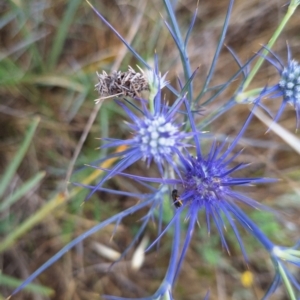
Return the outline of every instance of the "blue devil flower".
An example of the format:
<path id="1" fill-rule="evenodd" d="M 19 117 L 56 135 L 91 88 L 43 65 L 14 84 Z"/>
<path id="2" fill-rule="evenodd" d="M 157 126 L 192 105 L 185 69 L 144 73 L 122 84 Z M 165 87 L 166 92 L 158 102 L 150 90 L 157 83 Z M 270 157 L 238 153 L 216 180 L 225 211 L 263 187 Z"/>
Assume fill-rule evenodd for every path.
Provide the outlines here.
<path id="1" fill-rule="evenodd" d="M 123 102 L 119 100 L 115 100 L 118 105 L 123 109 L 131 121 L 127 123 L 131 136 L 129 139 L 121 139 L 103 138 L 107 143 L 102 146 L 102 148 L 114 148 L 123 145 L 127 147 L 124 151 L 112 154 L 105 157 L 102 161 L 115 157 L 120 158 L 119 162 L 106 174 L 90 193 L 87 198 L 88 198 L 108 179 L 121 172 L 134 163 L 142 159 L 149 165 L 153 161 L 157 165 L 161 175 L 163 175 L 163 167 L 166 162 L 175 167 L 173 160 L 173 155 L 178 152 L 178 148 L 185 147 L 189 145 L 183 141 L 187 138 L 191 136 L 191 133 L 187 133 L 181 130 L 183 122 L 176 122 L 177 113 L 184 99 L 179 97 L 175 103 L 169 107 L 161 98 L 161 86 L 165 85 L 164 76 L 161 79 L 156 66 L 155 74 L 154 71 L 152 77 L 153 82 L 149 82 L 150 88 L 150 92 L 156 91 L 154 98 L 149 97 L 149 101 L 137 98 L 136 100 L 141 104 L 137 106 L 132 102 L 125 99 Z"/>
<path id="2" fill-rule="evenodd" d="M 271 98 L 282 97 L 283 101 L 274 119 L 275 123 L 280 117 L 287 104 L 291 104 L 294 108 L 296 112 L 296 127 L 298 130 L 300 123 L 300 67 L 299 63 L 295 60 L 291 58 L 291 52 L 288 46 L 287 64 L 285 66 L 280 58 L 272 51 L 270 49 L 266 49 L 273 55 L 274 59 L 267 57 L 265 58 L 274 66 L 275 66 L 280 76 L 279 82 L 274 86 L 267 90 L 267 94 L 271 94 Z"/>
<path id="3" fill-rule="evenodd" d="M 255 208 L 263 208 L 264 206 L 242 193 L 232 188 L 240 186 L 247 186 L 275 181 L 274 179 L 264 178 L 242 178 L 234 177 L 234 172 L 248 166 L 242 162 L 232 167 L 230 166 L 233 161 L 241 152 L 241 150 L 232 156 L 232 151 L 245 131 L 252 118 L 253 113 L 251 112 L 243 127 L 237 136 L 224 152 L 225 141 L 219 146 L 214 141 L 207 156 L 202 154 L 199 138 L 196 134 L 194 136 L 196 151 L 195 157 L 187 153 L 179 154 L 180 160 L 182 167 L 182 174 L 176 185 L 181 190 L 180 199 L 183 205 L 179 210 L 186 208 L 189 221 L 188 231 L 186 237 L 181 257 L 178 266 L 178 270 L 188 247 L 196 222 L 198 222 L 198 214 L 200 210 L 205 210 L 208 232 L 210 232 L 210 219 L 213 220 L 220 235 L 223 247 L 229 252 L 228 247 L 223 232 L 225 225 L 225 219 L 227 219 L 235 234 L 245 258 L 247 257 L 238 231 L 235 223 L 236 215 L 236 208 L 238 203 L 242 203 Z M 196 130 L 193 118 L 189 112 L 192 129 Z"/>

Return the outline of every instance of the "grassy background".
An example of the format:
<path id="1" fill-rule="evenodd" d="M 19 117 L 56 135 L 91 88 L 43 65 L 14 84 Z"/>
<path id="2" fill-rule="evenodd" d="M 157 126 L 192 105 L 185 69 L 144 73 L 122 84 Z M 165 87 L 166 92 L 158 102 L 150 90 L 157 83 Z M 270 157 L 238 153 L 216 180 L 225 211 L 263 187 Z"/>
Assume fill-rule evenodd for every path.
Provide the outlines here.
<path id="1" fill-rule="evenodd" d="M 82 166 L 105 156 L 105 151 L 94 149 L 100 146 L 98 137 L 126 137 L 126 132 L 120 124 L 121 113 L 113 101 L 106 101 L 99 112 L 94 108 L 96 71 L 126 70 L 128 65 L 135 66 L 136 60 L 125 51 L 121 43 L 114 35 L 96 16 L 84 1 L 74 0 L 44 1 L 42 0 L 0 2 L 0 176 L 0 218 L 1 250 L 0 298 L 5 299 L 18 284 L 17 279 L 24 279 L 72 239 L 107 217 L 134 204 L 136 200 L 97 193 L 84 205 L 80 206 L 87 191 L 72 186 L 66 181 L 91 182 L 100 174 Z M 131 270 L 130 263 L 135 247 L 123 261 L 107 274 L 106 270 L 111 262 L 95 251 L 95 243 L 102 243 L 122 253 L 139 227 L 138 217 L 123 220 L 111 241 L 114 226 L 109 226 L 72 250 L 39 277 L 33 293 L 23 291 L 12 299 L 98 299 L 102 293 L 133 297 L 141 297 L 154 292 L 164 275 L 170 248 L 170 237 L 164 238 L 159 250 L 148 253 L 140 271 Z M 174 293 L 176 299 L 202 299 L 209 287 L 212 293 L 210 299 L 260 299 L 272 278 L 272 267 L 267 255 L 249 236 L 245 235 L 245 242 L 250 258 L 249 269 L 256 278 L 249 288 L 242 280 L 247 268 L 234 237 L 228 232 L 231 256 L 221 249 L 218 234 L 207 237 L 205 225 L 197 231 Z M 267 213 L 255 212 L 249 213 L 275 241 L 288 245 L 297 239 L 299 228 L 299 155 L 272 131 L 265 136 L 266 126 L 255 118 L 241 142 L 246 148 L 239 160 L 252 163 L 245 175 L 278 177 L 283 179 L 278 183 L 249 190 L 250 195 L 264 204 L 271 205 L 281 213 L 276 218 Z M 131 40 L 135 50 L 151 63 L 154 51 L 158 53 L 161 72 L 169 71 L 168 78 L 176 86 L 176 76 L 183 74 L 176 48 L 165 27 L 159 13 L 165 14 L 161 1 L 106 1 L 92 2 L 126 39 Z M 285 1 L 240 1 L 235 2 L 226 42 L 244 62 L 269 39 L 286 11 Z M 199 11 L 189 48 L 192 69 L 200 66 L 195 82 L 195 90 L 199 91 L 208 71 L 223 23 L 228 1 L 199 1 Z M 238 105 L 207 128 L 221 140 L 226 135 L 235 137 L 250 110 L 246 105 Z M 296 59 L 300 59 L 299 13 L 298 9 L 273 49 L 282 57 L 286 58 L 286 41 L 288 41 Z M 217 67 L 213 83 L 220 84 L 238 69 L 227 49 L 223 49 Z M 178 1 L 176 12 L 183 32 L 187 29 L 197 1 Z M 265 63 L 252 87 L 277 82 L 276 70 Z M 280 120 L 281 125 L 294 133 L 296 113 L 289 107 Z M 108 183 L 110 188 L 132 190 L 137 189 L 129 180 L 117 178 Z M 205 114 L 217 107 L 231 95 L 237 85 L 233 84 L 224 95 L 207 107 Z M 280 106 L 280 101 L 267 101 L 274 112 Z M 155 238 L 155 226 L 148 226 L 147 235 Z M 80 152 L 74 166 L 71 162 L 76 149 Z M 89 133 L 81 148 L 80 139 L 85 132 Z M 283 289 L 272 299 L 284 299 Z M 69 178 L 68 174 L 73 170 L 78 170 Z M 166 97 L 172 97 L 166 90 Z"/>

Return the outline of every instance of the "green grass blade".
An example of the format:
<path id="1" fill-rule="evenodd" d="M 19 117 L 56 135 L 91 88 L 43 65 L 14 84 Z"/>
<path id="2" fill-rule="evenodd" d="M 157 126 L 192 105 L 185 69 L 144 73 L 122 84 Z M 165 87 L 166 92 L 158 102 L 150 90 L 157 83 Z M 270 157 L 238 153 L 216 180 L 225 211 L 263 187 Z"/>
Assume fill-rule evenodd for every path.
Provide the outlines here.
<path id="1" fill-rule="evenodd" d="M 25 40 L 34 40 L 35 30 L 32 29 L 29 24 L 33 24 L 36 22 L 32 17 L 33 13 L 32 9 L 32 5 L 25 5 L 20 1 L 10 1 L 11 5 L 11 9 L 16 15 L 15 19 L 18 25 L 17 27 L 21 34 Z M 35 66 L 40 70 L 44 70 L 44 60 L 41 55 L 41 53 L 38 47 L 37 43 L 34 42 L 29 44 L 28 50 L 31 55 L 31 66 Z M 17 34 L 17 32 L 14 33 Z"/>
<path id="2" fill-rule="evenodd" d="M 19 42 L 14 45 L 13 45 L 5 52 L 0 54 L 0 59 L 2 60 L 7 57 L 11 56 L 13 54 L 22 50 L 26 50 L 26 48 L 30 48 L 32 44 L 34 44 L 38 41 L 42 39 L 48 35 L 49 33 L 40 31 L 42 32 L 33 33 L 30 35 L 29 35 Z"/>
<path id="3" fill-rule="evenodd" d="M 24 83 L 27 83 L 46 86 L 54 87 L 60 87 L 68 89 L 79 92 L 81 93 L 85 91 L 85 86 L 72 78 L 69 77 L 64 75 L 47 75 L 33 76 L 29 75 L 21 81 Z"/>
<path id="4" fill-rule="evenodd" d="M 27 181 L 11 195 L 3 201 L 0 205 L 0 212 L 1 212 L 16 202 L 28 192 L 43 179 L 46 174 L 43 170 L 42 172 L 40 172 L 33 177 Z"/>
<path id="5" fill-rule="evenodd" d="M 30 230 L 35 225 L 40 223 L 45 220 L 46 217 L 53 212 L 56 208 L 60 206 L 64 203 L 66 203 L 65 199 L 69 199 L 62 193 L 58 193 L 56 196 L 49 201 L 43 206 L 37 212 L 27 219 L 12 231 L 1 241 L 0 246 L 0 253 L 1 253 L 6 250 L 14 244 L 16 240 Z"/>
<path id="6" fill-rule="evenodd" d="M 23 142 L 19 149 L 14 158 L 7 168 L 0 182 L 0 197 L 2 197 L 9 183 L 13 177 L 16 171 L 24 157 L 31 143 L 36 129 L 41 118 L 37 117 L 36 117 L 30 125 L 30 126 Z"/>
<path id="7" fill-rule="evenodd" d="M 10 85 L 14 87 L 19 83 L 24 76 L 24 72 L 21 68 L 21 67 L 17 65 L 14 61 L 9 58 L 7 58 L 3 60 L 1 60 L 1 56 L 2 54 L 0 52 L 0 85 L 3 86 L 7 87 L 7 85 Z"/>
<path id="8" fill-rule="evenodd" d="M 39 294 L 46 296 L 49 296 L 54 295 L 54 290 L 50 288 L 43 286 L 35 284 L 29 284 L 25 289 L 25 290 L 30 291 L 34 293 Z M 22 280 L 19 280 L 13 277 L 5 275 L 0 272 L 0 286 L 4 286 L 14 288 L 18 287 L 22 282 Z"/>
<path id="9" fill-rule="evenodd" d="M 62 51 L 66 37 L 67 37 L 68 31 L 71 24 L 74 19 L 74 16 L 79 5 L 82 1 L 80 0 L 70 0 L 65 14 L 62 21 L 57 29 L 57 31 L 53 45 L 53 46 L 50 53 L 48 63 L 49 68 L 51 69 L 55 66 Z"/>

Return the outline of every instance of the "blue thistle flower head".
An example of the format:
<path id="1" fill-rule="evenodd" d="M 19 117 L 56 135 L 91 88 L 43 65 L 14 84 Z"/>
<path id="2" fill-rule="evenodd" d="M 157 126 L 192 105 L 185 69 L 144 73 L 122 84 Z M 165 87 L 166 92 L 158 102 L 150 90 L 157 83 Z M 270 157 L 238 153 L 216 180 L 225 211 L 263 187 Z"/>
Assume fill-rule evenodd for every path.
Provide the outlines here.
<path id="1" fill-rule="evenodd" d="M 229 248 L 226 241 L 224 233 L 226 220 L 233 231 L 246 261 L 248 260 L 245 248 L 237 226 L 236 221 L 248 231 L 250 222 L 246 214 L 240 209 L 238 204 L 244 204 L 254 208 L 270 209 L 234 188 L 241 186 L 242 187 L 256 184 L 273 182 L 277 180 L 266 178 L 243 178 L 234 176 L 235 171 L 245 168 L 249 164 L 240 163 L 231 168 L 231 164 L 234 160 L 242 151 L 238 151 L 235 155 L 232 151 L 245 131 L 253 115 L 253 110 L 249 116 L 240 132 L 226 150 L 224 150 L 225 142 L 218 146 L 214 141 L 209 152 L 206 156 L 202 154 L 198 138 L 195 134 L 196 153 L 195 157 L 188 153 L 179 155 L 182 167 L 182 172 L 181 179 L 177 181 L 176 185 L 181 191 L 179 198 L 181 204 L 177 211 L 178 216 L 184 209 L 188 210 L 186 218 L 189 222 L 182 251 L 177 265 L 175 279 L 178 277 L 183 261 L 191 240 L 196 223 L 198 223 L 198 216 L 200 211 L 204 210 L 208 233 L 210 233 L 211 220 L 213 221 L 220 236 L 221 242 L 229 254 Z M 265 243 L 267 249 L 271 249 L 271 244 L 260 230 L 255 230 L 251 227 L 251 233 L 256 239 Z M 256 103 L 253 109 L 259 104 Z"/>
<path id="2" fill-rule="evenodd" d="M 173 155 L 177 152 L 179 148 L 189 146 L 184 140 L 192 134 L 181 130 L 183 123 L 176 121 L 178 109 L 184 100 L 179 98 L 170 108 L 166 103 L 162 101 L 160 88 L 153 100 L 138 99 L 140 107 L 136 105 L 132 102 L 125 99 L 123 102 L 117 99 L 116 102 L 125 112 L 131 121 L 126 123 L 130 131 L 131 135 L 129 139 L 119 139 L 103 138 L 107 143 L 102 146 L 102 148 L 114 148 L 122 145 L 126 146 L 126 150 L 106 156 L 102 161 L 115 157 L 120 158 L 119 162 L 107 173 L 89 194 L 88 198 L 109 178 L 121 172 L 134 163 L 140 160 L 146 161 L 148 167 L 153 160 L 157 166 L 162 176 L 163 174 L 164 163 L 168 163 L 175 167 L 173 160 Z"/>
<path id="3" fill-rule="evenodd" d="M 267 57 L 265 58 L 274 66 L 275 66 L 280 76 L 280 79 L 278 83 L 267 91 L 268 94 L 272 94 L 271 98 L 282 97 L 283 101 L 274 119 L 275 123 L 280 117 L 287 104 L 291 104 L 294 108 L 296 112 L 296 128 L 298 129 L 300 125 L 300 64 L 295 60 L 291 58 L 291 52 L 288 46 L 288 52 L 287 63 L 285 66 L 282 61 L 274 52 L 269 49 L 266 49 L 273 55 L 274 59 Z"/>
<path id="4" fill-rule="evenodd" d="M 154 99 L 154 111 L 152 112 L 146 105 L 147 101 L 140 99 L 141 109 L 131 102 L 127 101 L 128 106 L 119 100 L 115 100 L 123 109 L 131 120 L 131 122 L 127 122 L 127 126 L 130 128 L 132 136 L 131 139 L 119 141 L 111 141 L 103 147 L 115 147 L 121 144 L 128 145 L 127 158 L 131 156 L 137 160 L 141 159 L 146 160 L 148 165 L 149 165 L 153 159 L 156 163 L 161 165 L 165 161 L 171 162 L 172 155 L 177 152 L 177 149 L 187 145 L 182 141 L 191 134 L 186 133 L 181 130 L 182 122 L 180 123 L 176 122 L 176 117 L 177 109 L 183 101 L 183 99 L 177 103 L 176 107 L 168 108 L 166 104 L 161 102 L 160 91 Z M 130 106 L 138 113 L 135 113 L 127 107 Z"/>
<path id="5" fill-rule="evenodd" d="M 256 208 L 263 207 L 259 203 L 237 191 L 233 190 L 233 187 L 240 186 L 248 186 L 253 184 L 270 182 L 270 179 L 264 178 L 238 178 L 233 176 L 234 172 L 243 168 L 247 167 L 247 164 L 240 163 L 233 167 L 230 166 L 232 162 L 241 152 L 241 150 L 232 156 L 232 151 L 245 131 L 252 117 L 252 111 L 246 122 L 238 135 L 225 151 L 223 151 L 226 141 L 218 146 L 214 141 L 209 152 L 207 155 L 203 155 L 201 151 L 200 142 L 197 135 L 195 136 L 196 152 L 195 157 L 188 153 L 184 154 L 179 154 L 181 163 L 183 167 L 182 178 L 178 183 L 182 188 L 182 192 L 180 196 L 183 206 L 187 206 L 188 210 L 188 216 L 192 220 L 196 221 L 196 216 L 200 210 L 205 209 L 208 229 L 210 228 L 209 221 L 211 216 L 216 224 L 225 246 L 227 248 L 223 235 L 222 227 L 223 223 L 221 213 L 225 215 L 231 225 L 233 220 L 229 212 L 233 212 L 232 207 L 234 207 L 236 202 L 240 202 Z M 195 127 L 193 119 L 191 118 L 192 127 Z"/>
<path id="6" fill-rule="evenodd" d="M 142 119 L 137 119 L 136 124 L 131 127 L 136 127 L 136 134 L 134 140 L 137 144 L 141 153 L 146 160 L 151 161 L 152 157 L 156 163 L 160 163 L 168 156 L 174 154 L 173 148 L 179 146 L 181 138 L 181 134 L 178 127 L 171 122 L 167 116 L 163 114 L 159 114 L 154 116 L 146 117 Z"/>
<path id="7" fill-rule="evenodd" d="M 290 60 L 292 61 L 289 61 L 287 66 L 283 68 L 283 70 L 281 74 L 281 78 L 279 82 L 279 88 L 281 89 L 284 99 L 288 102 L 294 105 L 299 102 L 300 104 L 300 66 L 298 62 L 294 60 Z"/>
<path id="8" fill-rule="evenodd" d="M 118 100 L 119 105 L 123 108 L 132 122 L 127 124 L 132 133 L 132 138 L 124 142 L 124 144 L 131 148 L 132 155 L 137 158 L 141 158 L 147 162 L 148 167 L 152 160 L 162 169 L 163 161 L 172 162 L 172 155 L 176 153 L 177 149 L 186 145 L 183 141 L 189 134 L 183 132 L 179 127 L 183 126 L 175 121 L 177 109 L 170 109 L 163 103 L 161 103 L 160 94 L 159 92 L 154 100 L 154 112 L 151 112 L 145 104 L 145 101 L 141 100 L 142 109 L 138 108 L 131 103 L 129 104 L 136 108 L 136 110 L 140 112 L 140 115 L 134 114 L 129 108 L 119 101 Z M 116 146 L 117 143 L 112 142 L 109 146 Z M 178 102 L 179 107 L 182 101 L 182 100 Z"/>

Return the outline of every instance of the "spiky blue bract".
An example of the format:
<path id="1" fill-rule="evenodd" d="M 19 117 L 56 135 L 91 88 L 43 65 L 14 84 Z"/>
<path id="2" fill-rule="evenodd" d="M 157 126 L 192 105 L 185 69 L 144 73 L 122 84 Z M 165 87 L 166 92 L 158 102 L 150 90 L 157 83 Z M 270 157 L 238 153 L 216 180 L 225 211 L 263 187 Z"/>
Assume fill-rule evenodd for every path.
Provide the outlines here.
<path id="1" fill-rule="evenodd" d="M 191 133 L 184 132 L 181 128 L 183 124 L 177 121 L 178 114 L 177 113 L 184 99 L 179 99 L 169 108 L 161 98 L 161 92 L 159 88 L 153 102 L 153 106 L 149 105 L 151 100 L 137 99 L 140 105 L 136 105 L 127 100 L 121 101 L 116 99 L 116 103 L 124 110 L 130 120 L 127 124 L 130 135 L 130 139 L 102 139 L 107 142 L 101 147 L 106 148 L 115 148 L 121 145 L 128 147 L 124 151 L 107 156 L 102 161 L 115 157 L 120 158 L 119 162 L 108 172 L 94 188 L 87 197 L 88 198 L 108 179 L 121 172 L 131 165 L 140 160 L 145 160 L 148 167 L 152 161 L 157 165 L 161 175 L 163 175 L 163 170 L 166 163 L 174 167 L 173 156 L 180 148 L 189 146 L 185 142 L 186 138 L 190 137 Z"/>
<path id="2" fill-rule="evenodd" d="M 300 125 L 300 64 L 296 60 L 292 59 L 291 55 L 291 51 L 289 47 L 288 48 L 287 62 L 285 65 L 282 61 L 273 51 L 267 49 L 273 56 L 273 58 L 267 57 L 266 58 L 277 70 L 280 76 L 280 79 L 278 83 L 267 90 L 267 95 L 270 95 L 270 98 L 282 97 L 283 101 L 274 119 L 274 122 L 278 121 L 287 104 L 291 104 L 294 108 L 296 112 L 296 129 L 298 129 Z"/>

